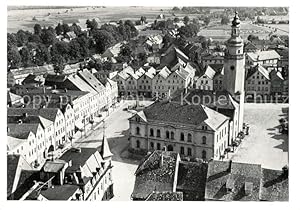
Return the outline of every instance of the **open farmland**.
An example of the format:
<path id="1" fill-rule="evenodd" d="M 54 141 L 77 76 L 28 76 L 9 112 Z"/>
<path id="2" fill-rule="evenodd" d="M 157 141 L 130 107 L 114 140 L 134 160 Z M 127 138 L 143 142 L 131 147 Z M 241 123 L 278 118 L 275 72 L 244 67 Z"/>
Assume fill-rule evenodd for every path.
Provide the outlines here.
<path id="1" fill-rule="evenodd" d="M 231 29 L 230 25 L 221 25 L 218 23 L 212 23 L 211 25 L 205 28 L 201 29 L 198 35 L 209 37 L 216 41 L 225 41 L 230 38 L 231 30 Z M 266 27 L 255 25 L 249 21 L 247 22 L 242 22 L 241 25 L 241 36 L 243 39 L 247 39 L 247 37 L 251 34 L 257 35 L 260 39 L 268 39 L 269 34 L 274 31 L 274 29 Z"/>
<path id="2" fill-rule="evenodd" d="M 33 26 L 37 23 L 43 26 L 52 26 L 56 25 L 60 22 L 65 21 L 68 23 L 76 22 L 78 24 L 83 28 L 87 27 L 85 24 L 87 19 L 91 19 L 96 18 L 100 24 L 111 21 L 117 21 L 121 19 L 124 20 L 128 19 L 135 20 L 139 19 L 141 15 L 146 16 L 148 21 L 154 20 L 159 14 L 163 14 L 167 17 L 171 17 L 173 15 L 169 11 L 170 8 L 152 7 L 131 7 L 128 9 L 123 9 L 126 7 L 91 7 L 73 8 L 69 8 L 37 9 L 8 10 L 7 15 L 8 24 L 7 29 L 8 32 L 16 32 L 20 29 L 26 30 L 33 31 Z"/>

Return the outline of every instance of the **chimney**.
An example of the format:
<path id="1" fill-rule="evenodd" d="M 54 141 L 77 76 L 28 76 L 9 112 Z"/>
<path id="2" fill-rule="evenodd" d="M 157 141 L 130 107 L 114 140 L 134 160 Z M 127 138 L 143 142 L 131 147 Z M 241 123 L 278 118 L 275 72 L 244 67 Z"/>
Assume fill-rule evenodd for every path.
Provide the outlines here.
<path id="1" fill-rule="evenodd" d="M 287 165 L 285 165 L 282 169 L 282 176 L 285 178 L 289 177 L 288 176 L 288 170 L 289 170 Z"/>
<path id="2" fill-rule="evenodd" d="M 23 113 L 23 118 L 27 118 L 28 117 L 28 113 L 24 112 L 26 113 Z"/>
<path id="3" fill-rule="evenodd" d="M 69 160 L 68 165 L 68 167 L 71 167 L 72 165 L 72 160 Z"/>
<path id="4" fill-rule="evenodd" d="M 227 171 L 229 173 L 231 173 L 232 161 L 233 160 L 229 160 L 229 165 Z"/>
<path id="5" fill-rule="evenodd" d="M 64 91 L 66 94 L 68 92 L 67 88 L 65 88 Z"/>
<path id="6" fill-rule="evenodd" d="M 57 86 L 55 84 L 54 87 L 55 91 L 57 88 Z"/>
<path id="7" fill-rule="evenodd" d="M 164 157 L 164 153 L 162 152 L 160 160 L 160 165 L 158 166 L 163 167 Z"/>
<path id="8" fill-rule="evenodd" d="M 18 124 L 22 124 L 23 123 L 21 118 L 20 120 L 19 118 L 18 123 Z"/>
<path id="9" fill-rule="evenodd" d="M 253 189 L 253 183 L 251 182 L 245 182 L 244 186 L 244 190 L 246 195 L 250 195 L 252 193 Z"/>

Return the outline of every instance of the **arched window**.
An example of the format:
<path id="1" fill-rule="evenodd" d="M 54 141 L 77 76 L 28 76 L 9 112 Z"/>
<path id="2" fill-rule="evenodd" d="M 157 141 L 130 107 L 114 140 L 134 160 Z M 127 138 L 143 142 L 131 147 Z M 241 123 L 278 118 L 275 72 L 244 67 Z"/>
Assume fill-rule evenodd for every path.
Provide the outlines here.
<path id="1" fill-rule="evenodd" d="M 192 149 L 190 148 L 188 148 L 187 151 L 188 156 L 192 156 Z"/>
<path id="2" fill-rule="evenodd" d="M 175 132 L 171 131 L 171 139 L 174 139 L 174 133 Z"/>
<path id="3" fill-rule="evenodd" d="M 154 143 L 152 142 L 150 142 L 150 148 L 153 149 L 154 149 Z"/>
<path id="4" fill-rule="evenodd" d="M 160 143 L 157 143 L 157 150 L 160 150 L 161 148 L 161 147 Z"/>
<path id="5" fill-rule="evenodd" d="M 203 136 L 202 139 L 202 144 L 206 144 L 206 140 L 207 140 L 206 136 Z"/>
<path id="6" fill-rule="evenodd" d="M 138 139 L 136 142 L 136 148 L 140 148 L 140 141 Z"/>
<path id="7" fill-rule="evenodd" d="M 192 136 L 189 132 L 188 137 L 188 142 L 192 142 Z"/>
<path id="8" fill-rule="evenodd" d="M 166 139 L 169 139 L 170 137 L 169 131 L 166 131 Z"/>
<path id="9" fill-rule="evenodd" d="M 186 154 L 184 152 L 184 147 L 180 147 L 180 154 L 182 155 Z"/>
<path id="10" fill-rule="evenodd" d="M 181 133 L 180 136 L 180 140 L 183 141 L 184 141 L 184 133 Z"/>
<path id="11" fill-rule="evenodd" d="M 207 154 L 205 150 L 203 150 L 202 153 L 202 159 L 206 159 L 206 156 Z"/>
<path id="12" fill-rule="evenodd" d="M 159 128 L 157 131 L 157 137 L 161 138 L 159 137 L 161 137 L 160 130 Z"/>
<path id="13" fill-rule="evenodd" d="M 154 136 L 154 131 L 151 127 L 150 132 L 150 136 Z"/>
<path id="14" fill-rule="evenodd" d="M 140 128 L 138 127 L 136 127 L 136 134 L 139 135 L 140 135 Z"/>

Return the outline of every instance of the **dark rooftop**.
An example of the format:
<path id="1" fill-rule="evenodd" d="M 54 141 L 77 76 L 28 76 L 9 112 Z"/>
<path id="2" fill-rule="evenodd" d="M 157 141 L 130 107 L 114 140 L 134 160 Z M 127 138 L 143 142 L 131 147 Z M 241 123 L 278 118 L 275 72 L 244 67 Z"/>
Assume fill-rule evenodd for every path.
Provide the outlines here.
<path id="1" fill-rule="evenodd" d="M 183 201 L 183 193 L 181 192 L 172 192 L 167 191 L 163 192 L 152 192 L 146 200 L 147 201 Z"/>

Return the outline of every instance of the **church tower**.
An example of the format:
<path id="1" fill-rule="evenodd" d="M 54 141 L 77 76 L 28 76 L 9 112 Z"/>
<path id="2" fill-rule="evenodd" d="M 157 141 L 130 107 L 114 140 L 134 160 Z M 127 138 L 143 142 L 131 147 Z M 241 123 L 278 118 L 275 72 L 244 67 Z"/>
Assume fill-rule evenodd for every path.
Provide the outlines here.
<path id="1" fill-rule="evenodd" d="M 240 22 L 237 11 L 235 15 L 232 22 L 231 31 L 231 36 L 227 42 L 227 49 L 225 53 L 224 66 L 224 87 L 239 104 L 238 122 L 237 123 L 238 129 L 237 127 L 238 132 L 242 131 L 243 122 L 244 108 L 244 101 L 245 93 L 244 89 L 245 77 L 245 58 L 243 50 L 243 46 L 244 46 L 242 38 L 240 36 Z"/>

